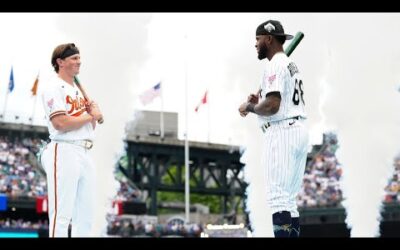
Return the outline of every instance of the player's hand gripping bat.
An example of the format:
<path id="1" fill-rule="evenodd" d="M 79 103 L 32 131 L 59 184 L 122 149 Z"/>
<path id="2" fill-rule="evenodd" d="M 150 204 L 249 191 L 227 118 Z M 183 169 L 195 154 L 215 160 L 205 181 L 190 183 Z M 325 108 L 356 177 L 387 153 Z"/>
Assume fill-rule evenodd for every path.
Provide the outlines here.
<path id="1" fill-rule="evenodd" d="M 84 89 L 80 83 L 80 82 L 76 76 L 74 76 L 74 81 L 75 83 L 82 93 L 87 102 L 91 103 L 90 102 L 90 100 L 87 94 Z M 103 117 L 102 119 L 101 117 L 98 121 L 99 124 L 102 124 L 104 121 Z"/>

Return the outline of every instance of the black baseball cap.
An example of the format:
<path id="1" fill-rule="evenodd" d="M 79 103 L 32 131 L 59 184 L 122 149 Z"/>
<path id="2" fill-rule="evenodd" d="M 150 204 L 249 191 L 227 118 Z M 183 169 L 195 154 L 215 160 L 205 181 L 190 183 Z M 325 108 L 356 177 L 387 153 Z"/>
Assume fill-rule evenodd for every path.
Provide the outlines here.
<path id="1" fill-rule="evenodd" d="M 282 36 L 286 38 L 286 40 L 289 40 L 293 38 L 293 36 L 288 34 L 285 34 L 284 31 L 282 24 L 278 21 L 274 20 L 269 20 L 265 22 L 264 22 L 257 27 L 256 32 L 256 36 L 261 35 L 265 35 Z"/>

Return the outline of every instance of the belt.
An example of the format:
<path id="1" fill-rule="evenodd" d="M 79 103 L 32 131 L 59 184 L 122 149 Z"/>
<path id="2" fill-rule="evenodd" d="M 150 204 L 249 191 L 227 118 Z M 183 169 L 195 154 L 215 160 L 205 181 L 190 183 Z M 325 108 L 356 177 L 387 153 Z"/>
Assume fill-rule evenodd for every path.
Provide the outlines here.
<path id="1" fill-rule="evenodd" d="M 93 146 L 93 141 L 89 140 L 52 140 L 57 143 L 59 142 L 62 143 L 67 143 L 77 145 L 85 148 L 86 149 L 91 149 Z"/>
<path id="2" fill-rule="evenodd" d="M 294 119 L 294 120 L 298 120 L 302 117 L 298 116 L 295 116 L 297 117 L 293 117 L 277 121 L 268 122 L 264 123 L 261 127 L 262 131 L 265 133 L 267 129 L 275 123 L 281 122 L 284 121 Z M 293 124 L 288 124 L 291 125 Z"/>

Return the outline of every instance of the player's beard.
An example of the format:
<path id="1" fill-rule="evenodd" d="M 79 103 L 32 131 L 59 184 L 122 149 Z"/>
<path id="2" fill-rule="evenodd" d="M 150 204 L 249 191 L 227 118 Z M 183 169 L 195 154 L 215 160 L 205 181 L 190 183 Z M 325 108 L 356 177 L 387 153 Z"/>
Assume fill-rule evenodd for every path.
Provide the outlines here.
<path id="1" fill-rule="evenodd" d="M 267 46 L 263 45 L 264 46 L 260 46 L 258 52 L 258 59 L 261 60 L 265 59 L 267 57 L 267 53 L 268 51 Z"/>

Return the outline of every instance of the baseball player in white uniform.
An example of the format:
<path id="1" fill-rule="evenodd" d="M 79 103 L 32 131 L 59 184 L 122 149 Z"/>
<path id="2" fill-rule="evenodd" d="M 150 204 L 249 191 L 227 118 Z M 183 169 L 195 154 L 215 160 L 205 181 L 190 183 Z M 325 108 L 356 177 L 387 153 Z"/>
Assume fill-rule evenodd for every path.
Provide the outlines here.
<path id="1" fill-rule="evenodd" d="M 91 235 L 94 216 L 95 176 L 95 170 L 88 152 L 93 145 L 95 122 L 102 118 L 98 105 L 93 102 L 88 104 L 80 90 L 74 82 L 74 78 L 79 72 L 81 62 L 78 48 L 73 43 L 58 45 L 53 52 L 51 63 L 58 74 L 50 83 L 48 87 L 42 94 L 43 106 L 45 110 L 51 142 L 44 148 L 41 158 L 41 162 L 47 174 L 47 181 L 49 208 L 49 237 L 68 237 L 68 225 L 72 224 L 71 237 L 87 237 Z"/>
<path id="2" fill-rule="evenodd" d="M 299 213 L 297 209 L 296 198 L 301 188 L 305 169 L 308 145 L 308 132 L 302 120 L 306 119 L 304 97 L 304 87 L 300 73 L 296 65 L 283 51 L 283 45 L 285 41 L 293 38 L 293 36 L 285 34 L 282 26 L 279 21 L 270 20 L 259 25 L 256 31 L 256 47 L 259 59 L 268 59 L 258 93 L 248 95 L 248 100 L 239 107 L 239 114 L 244 117 L 250 112 L 258 115 L 259 121 L 264 137 L 264 142 L 262 162 L 265 171 L 267 202 L 272 212 L 273 226 L 275 237 L 299 237 L 300 232 L 299 219 Z"/>

